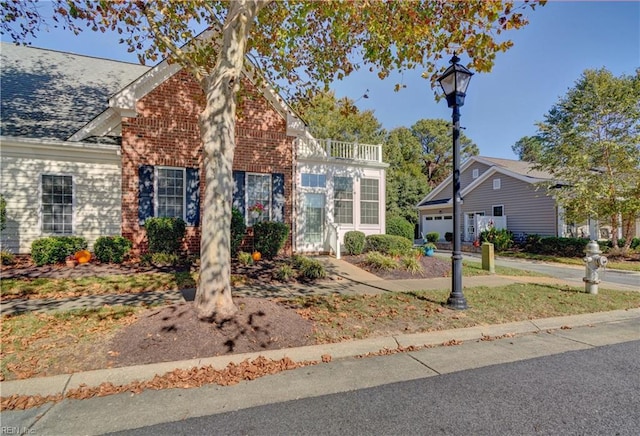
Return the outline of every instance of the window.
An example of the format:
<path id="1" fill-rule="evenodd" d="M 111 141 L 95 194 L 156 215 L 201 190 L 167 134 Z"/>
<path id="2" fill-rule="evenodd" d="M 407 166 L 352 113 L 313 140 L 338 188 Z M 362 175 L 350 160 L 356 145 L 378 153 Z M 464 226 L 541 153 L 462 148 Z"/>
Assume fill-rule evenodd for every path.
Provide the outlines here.
<path id="1" fill-rule="evenodd" d="M 353 224 L 353 179 L 348 177 L 334 177 L 334 200 L 335 222 L 339 224 Z"/>
<path id="2" fill-rule="evenodd" d="M 479 174 L 479 169 L 473 169 L 472 174 L 472 178 L 474 179 L 478 178 Z"/>
<path id="3" fill-rule="evenodd" d="M 379 183 L 377 179 L 365 179 L 361 179 L 360 194 L 360 220 L 362 224 L 379 224 Z"/>
<path id="4" fill-rule="evenodd" d="M 246 186 L 246 193 L 247 199 L 246 203 L 249 211 L 247 218 L 247 225 L 252 226 L 258 222 L 270 220 L 271 200 L 271 174 L 259 174 L 247 173 Z M 256 209 L 262 206 L 262 211 L 257 213 Z"/>
<path id="5" fill-rule="evenodd" d="M 138 222 L 142 227 L 149 217 L 170 217 L 183 219 L 188 226 L 198 226 L 200 214 L 200 195 L 199 168 L 156 167 L 151 165 L 140 165 L 138 169 Z"/>
<path id="6" fill-rule="evenodd" d="M 57 234 L 73 234 L 73 180 L 72 176 L 53 175 L 45 175 L 43 174 L 41 178 L 41 188 L 42 195 L 41 199 L 42 211 L 42 228 L 43 232 Z"/>
<path id="7" fill-rule="evenodd" d="M 302 187 L 317 187 L 324 188 L 326 185 L 326 176 L 322 174 L 316 174 L 302 173 L 301 176 Z"/>
<path id="8" fill-rule="evenodd" d="M 492 206 L 492 215 L 495 216 L 503 216 L 504 212 L 504 206 L 502 205 L 498 205 L 496 206 Z"/>
<path id="9" fill-rule="evenodd" d="M 497 179 L 493 179 L 493 188 L 494 190 L 498 190 L 501 189 L 501 179 L 499 178 L 495 178 Z"/>
<path id="10" fill-rule="evenodd" d="M 156 167 L 156 195 L 155 212 L 154 216 L 185 219 L 185 172 L 184 168 L 178 168 Z"/>

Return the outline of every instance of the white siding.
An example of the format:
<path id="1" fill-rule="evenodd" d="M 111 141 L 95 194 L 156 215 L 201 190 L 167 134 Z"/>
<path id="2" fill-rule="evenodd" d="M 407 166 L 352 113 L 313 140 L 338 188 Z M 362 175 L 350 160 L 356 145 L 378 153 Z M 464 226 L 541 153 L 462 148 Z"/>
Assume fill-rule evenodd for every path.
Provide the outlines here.
<path id="1" fill-rule="evenodd" d="M 334 211 L 333 180 L 336 176 L 353 178 L 353 224 L 338 224 L 338 239 L 342 245 L 345 232 L 357 230 L 367 234 L 384 234 L 386 225 L 385 168 L 351 166 L 347 164 L 343 165 L 333 162 L 306 162 L 298 164 L 296 185 L 297 189 L 296 222 L 297 233 L 295 237 L 296 243 L 296 251 L 318 251 L 304 244 L 304 217 L 302 212 L 305 192 L 314 193 L 324 193 L 326 197 L 326 223 L 334 223 Z M 362 178 L 374 179 L 378 180 L 379 206 L 378 210 L 379 214 L 378 224 L 360 224 L 360 182 Z M 301 186 L 301 173 L 320 174 L 326 175 L 326 189 L 312 188 L 305 188 Z M 327 233 L 324 246 L 324 251 L 329 251 L 329 234 Z"/>
<path id="2" fill-rule="evenodd" d="M 16 253 L 28 253 L 32 242 L 36 239 L 49 235 L 42 232 L 40 217 L 40 174 L 72 175 L 73 179 L 73 208 L 74 230 L 73 235 L 85 237 L 91 247 L 98 236 L 115 235 L 120 234 L 121 224 L 121 171 L 120 158 L 117 153 L 117 147 L 96 146 L 92 149 L 61 144 L 57 146 L 40 146 L 36 144 L 8 144 L 4 142 L 1 149 L 1 178 L 0 191 L 5 198 L 7 209 L 7 225 L 1 236 L 2 249 L 6 249 Z"/>

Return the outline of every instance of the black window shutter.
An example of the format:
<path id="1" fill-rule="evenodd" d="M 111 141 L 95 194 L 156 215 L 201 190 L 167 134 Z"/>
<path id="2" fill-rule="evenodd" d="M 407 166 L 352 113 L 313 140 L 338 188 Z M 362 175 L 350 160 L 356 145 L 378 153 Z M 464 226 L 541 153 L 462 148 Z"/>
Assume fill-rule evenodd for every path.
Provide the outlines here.
<path id="1" fill-rule="evenodd" d="M 233 171 L 233 178 L 234 182 L 232 206 L 239 210 L 243 216 L 246 216 L 245 197 L 245 171 Z"/>
<path id="2" fill-rule="evenodd" d="M 147 218 L 152 217 L 154 212 L 153 201 L 153 185 L 154 167 L 149 165 L 141 165 L 138 170 L 139 176 L 139 200 L 138 217 L 140 225 L 144 225 Z"/>
<path id="3" fill-rule="evenodd" d="M 199 226 L 200 210 L 200 177 L 198 168 L 186 168 L 186 208 L 185 221 L 188 226 Z"/>
<path id="4" fill-rule="evenodd" d="M 285 191 L 284 174 L 278 173 L 273 173 L 272 176 L 272 221 L 284 222 L 285 202 Z"/>

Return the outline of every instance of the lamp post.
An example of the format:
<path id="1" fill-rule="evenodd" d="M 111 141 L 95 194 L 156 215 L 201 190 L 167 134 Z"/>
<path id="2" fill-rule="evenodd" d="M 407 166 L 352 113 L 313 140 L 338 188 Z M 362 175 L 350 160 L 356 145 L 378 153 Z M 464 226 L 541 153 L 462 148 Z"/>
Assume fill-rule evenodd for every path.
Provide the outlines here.
<path id="1" fill-rule="evenodd" d="M 471 77 L 473 73 L 466 68 L 458 64 L 460 60 L 454 53 L 449 66 L 438 80 L 444 92 L 449 108 L 453 108 L 452 115 L 453 127 L 453 233 L 452 270 L 452 289 L 446 305 L 452 309 L 463 310 L 468 308 L 466 299 L 463 294 L 462 281 L 462 259 L 460 226 L 461 222 L 460 197 L 460 149 L 459 138 L 460 128 L 459 124 L 460 114 L 459 107 L 463 106 L 467 88 Z"/>

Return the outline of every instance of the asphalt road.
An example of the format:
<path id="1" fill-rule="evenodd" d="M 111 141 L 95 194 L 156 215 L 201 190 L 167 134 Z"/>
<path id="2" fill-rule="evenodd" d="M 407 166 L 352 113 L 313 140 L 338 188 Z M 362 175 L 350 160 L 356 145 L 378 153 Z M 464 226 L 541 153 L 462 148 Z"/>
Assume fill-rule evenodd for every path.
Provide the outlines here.
<path id="1" fill-rule="evenodd" d="M 640 340 L 624 343 L 458 372 L 353 391 L 268 405 L 141 428 L 115 434 L 126 435 L 341 435 L 381 434 L 397 435 L 638 435 L 640 431 Z"/>
<path id="2" fill-rule="evenodd" d="M 583 286 L 583 278 L 585 275 L 585 268 L 581 267 L 548 263 L 528 260 L 523 260 L 500 258 L 496 258 L 494 263 L 498 266 L 503 266 L 537 272 L 553 277 L 569 281 L 575 281 L 576 285 Z M 606 288 L 606 283 L 613 283 L 628 286 L 632 290 L 640 291 L 640 272 L 619 271 L 619 270 L 603 269 L 600 274 L 601 283 L 600 288 Z M 474 255 L 464 254 L 465 259 L 476 261 L 480 261 L 479 255 Z"/>

